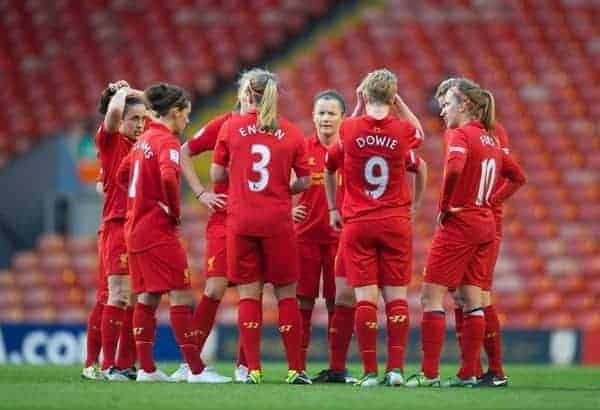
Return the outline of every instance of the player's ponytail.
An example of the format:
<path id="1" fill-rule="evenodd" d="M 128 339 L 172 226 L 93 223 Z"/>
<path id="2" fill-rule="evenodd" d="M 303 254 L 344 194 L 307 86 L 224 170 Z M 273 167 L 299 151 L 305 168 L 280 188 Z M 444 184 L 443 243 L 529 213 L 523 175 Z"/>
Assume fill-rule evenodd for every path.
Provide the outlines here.
<path id="1" fill-rule="evenodd" d="M 495 100 L 492 94 L 489 90 L 481 90 L 481 92 L 485 101 L 484 104 L 481 115 L 481 119 L 487 131 L 493 134 L 495 127 Z"/>
<path id="2" fill-rule="evenodd" d="M 241 101 L 247 94 L 251 101 L 258 109 L 258 123 L 259 127 L 267 131 L 275 131 L 278 127 L 278 114 L 277 110 L 278 96 L 278 83 L 274 74 L 264 69 L 253 69 L 244 73 L 240 79 L 239 85 L 238 97 Z"/>
<path id="3" fill-rule="evenodd" d="M 267 82 L 259 106 L 260 106 L 258 123 L 260 127 L 269 130 L 274 130 L 278 128 L 277 117 L 277 106 L 278 94 L 277 85 L 271 77 Z"/>
<path id="4" fill-rule="evenodd" d="M 441 83 L 438 87 L 438 92 L 447 91 L 451 88 L 455 90 L 459 98 L 468 100 L 471 115 L 476 119 L 481 121 L 487 131 L 493 135 L 495 126 L 495 101 L 492 93 L 488 90 L 481 88 L 481 86 L 473 81 L 465 78 L 457 78 L 455 79 L 449 79 Z"/>

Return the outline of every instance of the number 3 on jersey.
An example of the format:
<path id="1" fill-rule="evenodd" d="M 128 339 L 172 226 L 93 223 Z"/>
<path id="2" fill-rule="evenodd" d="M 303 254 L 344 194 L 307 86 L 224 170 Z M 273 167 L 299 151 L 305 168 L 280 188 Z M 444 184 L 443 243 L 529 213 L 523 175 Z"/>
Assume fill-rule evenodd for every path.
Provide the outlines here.
<path id="1" fill-rule="evenodd" d="M 494 185 L 496 174 L 496 163 L 494 158 L 489 158 L 481 161 L 481 176 L 476 201 L 476 205 L 480 206 L 489 201 Z"/>
<path id="2" fill-rule="evenodd" d="M 254 192 L 258 192 L 263 190 L 267 187 L 269 180 L 269 173 L 267 167 L 269 163 L 271 158 L 271 154 L 269 149 L 267 146 L 260 144 L 252 144 L 251 147 L 251 154 L 256 154 L 260 155 L 260 159 L 257 161 L 252 163 L 252 170 L 260 175 L 258 181 L 254 181 L 248 180 L 248 185 L 250 190 Z"/>
<path id="3" fill-rule="evenodd" d="M 365 179 L 368 184 L 377 187 L 373 189 L 366 188 L 366 194 L 372 198 L 377 199 L 381 197 L 385 193 L 389 180 L 389 168 L 385 158 L 378 156 L 373 156 L 366 162 L 364 172 Z M 378 175 L 375 175 L 375 168 L 379 169 Z"/>

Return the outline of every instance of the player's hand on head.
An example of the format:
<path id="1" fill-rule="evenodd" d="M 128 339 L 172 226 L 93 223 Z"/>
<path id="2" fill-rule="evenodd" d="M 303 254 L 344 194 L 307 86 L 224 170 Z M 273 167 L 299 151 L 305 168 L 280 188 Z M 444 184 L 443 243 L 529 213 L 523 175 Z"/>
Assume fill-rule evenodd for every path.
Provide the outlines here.
<path id="1" fill-rule="evenodd" d="M 342 227 L 342 219 L 340 214 L 338 210 L 334 209 L 329 211 L 330 226 L 336 231 L 341 231 Z"/>
<path id="2" fill-rule="evenodd" d="M 298 223 L 305 219 L 307 215 L 307 210 L 306 206 L 302 205 L 298 205 L 292 208 L 292 212 L 293 222 Z"/>
<path id="3" fill-rule="evenodd" d="M 209 191 L 205 191 L 198 195 L 197 199 L 211 210 L 220 209 L 224 208 L 226 206 L 227 194 L 217 194 Z"/>

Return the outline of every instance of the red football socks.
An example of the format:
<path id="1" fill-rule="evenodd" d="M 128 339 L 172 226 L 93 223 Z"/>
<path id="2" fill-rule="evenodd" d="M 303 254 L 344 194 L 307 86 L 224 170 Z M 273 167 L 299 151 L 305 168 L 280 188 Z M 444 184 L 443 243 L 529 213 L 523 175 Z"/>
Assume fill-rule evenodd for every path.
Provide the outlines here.
<path id="1" fill-rule="evenodd" d="M 328 310 L 327 315 L 328 313 L 327 330 L 327 334 L 328 340 L 329 342 L 330 332 L 330 331 L 334 314 L 335 314 L 335 308 L 331 310 Z"/>
<path id="2" fill-rule="evenodd" d="M 489 305 L 484 309 L 485 321 L 486 326 L 485 331 L 484 347 L 488 358 L 488 370 L 496 372 L 500 377 L 504 377 L 504 373 L 502 363 L 502 341 L 501 337 L 500 324 L 497 313 L 493 305 Z"/>
<path id="3" fill-rule="evenodd" d="M 387 364 L 387 371 L 394 369 L 398 369 L 403 370 L 405 353 L 408 340 L 409 324 L 409 314 L 407 300 L 395 300 L 386 304 L 387 328 L 388 359 Z"/>
<path id="4" fill-rule="evenodd" d="M 138 302 L 135 306 L 134 314 L 133 318 L 134 336 L 136 343 L 136 350 L 140 366 L 140 368 L 146 372 L 151 373 L 156 370 L 153 355 L 153 347 L 156 329 L 156 320 L 155 315 L 156 311 L 156 307 L 143 304 Z"/>
<path id="5" fill-rule="evenodd" d="M 85 367 L 91 366 L 98 362 L 99 355 L 102 345 L 101 333 L 102 315 L 104 305 L 100 303 L 96 303 L 88 318 L 86 344 L 86 354 Z"/>
<path id="6" fill-rule="evenodd" d="M 463 344 L 463 334 L 464 316 L 463 312 L 462 307 L 454 308 L 455 322 L 455 331 L 459 349 L 460 363 L 462 364 L 464 360 L 463 353 L 464 349 Z"/>
<path id="7" fill-rule="evenodd" d="M 306 370 L 306 360 L 311 338 L 311 321 L 313 310 L 311 309 L 300 309 L 302 319 L 301 356 L 301 362 L 302 370 Z"/>
<path id="8" fill-rule="evenodd" d="M 422 370 L 427 378 L 435 378 L 439 376 L 439 370 L 440 358 L 445 336 L 445 313 L 442 311 L 423 312 L 421 327 L 421 339 L 423 354 Z"/>
<path id="9" fill-rule="evenodd" d="M 300 371 L 304 370 L 301 361 L 301 332 L 302 320 L 297 299 L 294 297 L 280 300 L 278 304 L 279 310 L 279 329 L 284 345 L 289 369 Z"/>
<path id="10" fill-rule="evenodd" d="M 357 303 L 355 314 L 355 325 L 359 348 L 365 374 L 377 372 L 377 356 L 376 352 L 377 338 L 377 306 L 371 302 L 365 301 L 361 301 Z"/>
<path id="11" fill-rule="evenodd" d="M 204 370 L 205 366 L 200 357 L 198 349 L 196 332 L 192 323 L 192 310 L 190 306 L 184 305 L 170 306 L 170 318 L 175 337 L 186 363 L 189 365 L 192 374 L 199 374 Z"/>
<path id="12" fill-rule="evenodd" d="M 101 333 L 103 358 L 102 369 L 105 370 L 115 365 L 115 356 L 120 333 L 124 317 L 125 309 L 115 306 L 109 305 L 105 305 L 103 311 L 102 316 Z"/>
<path id="13" fill-rule="evenodd" d="M 121 370 L 130 368 L 134 366 L 136 358 L 135 346 L 135 342 L 133 334 L 133 307 L 127 307 L 124 312 L 123 321 L 119 338 L 118 352 L 117 354 L 116 367 Z"/>
<path id="14" fill-rule="evenodd" d="M 478 376 L 477 372 L 480 362 L 480 353 L 483 342 L 485 331 L 485 320 L 481 308 L 465 314 L 463 329 L 463 358 L 459 372 L 458 377 L 462 379 Z"/>
<path id="15" fill-rule="evenodd" d="M 197 339 L 198 350 L 201 352 L 208 337 L 214 325 L 216 314 L 221 300 L 211 298 L 205 295 L 201 299 L 201 303 L 197 306 L 193 316 L 193 327 L 199 331 Z"/>
<path id="16" fill-rule="evenodd" d="M 247 298 L 239 300 L 238 317 L 238 326 L 243 349 L 249 371 L 256 370 L 261 370 L 260 357 L 260 349 L 262 318 L 262 304 L 261 300 Z"/>
<path id="17" fill-rule="evenodd" d="M 329 368 L 332 370 L 341 371 L 345 371 L 348 351 L 354 329 L 355 307 L 348 307 L 341 305 L 336 305 L 329 329 L 329 335 L 330 359 Z"/>

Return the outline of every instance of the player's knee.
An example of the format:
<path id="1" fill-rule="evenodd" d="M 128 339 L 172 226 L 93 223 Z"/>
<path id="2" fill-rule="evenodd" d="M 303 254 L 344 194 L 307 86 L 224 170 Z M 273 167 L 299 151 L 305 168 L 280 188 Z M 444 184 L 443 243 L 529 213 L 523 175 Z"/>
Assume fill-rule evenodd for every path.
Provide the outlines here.
<path id="1" fill-rule="evenodd" d="M 463 307 L 465 303 L 462 294 L 459 293 L 461 292 L 455 291 L 457 292 L 453 292 L 452 295 L 454 302 L 457 307 Z"/>
<path id="2" fill-rule="evenodd" d="M 129 304 L 131 295 L 129 291 L 126 286 L 122 286 L 121 284 L 115 284 L 111 286 L 110 285 L 109 290 L 108 303 L 111 305 L 123 307 L 127 306 Z"/>
<path id="3" fill-rule="evenodd" d="M 300 296 L 298 298 L 300 309 L 307 310 L 311 310 L 314 308 L 315 300 L 311 298 L 308 298 Z"/>
<path id="4" fill-rule="evenodd" d="M 226 289 L 226 285 L 224 286 L 220 285 L 211 285 L 209 286 L 207 285 L 204 291 L 205 296 L 206 296 L 214 300 L 221 300 L 223 297 L 225 293 Z"/>
<path id="5" fill-rule="evenodd" d="M 341 305 L 349 307 L 354 307 L 356 303 L 356 299 L 353 290 L 350 288 L 348 288 L 341 292 L 340 292 L 336 295 L 335 304 L 337 305 Z"/>

